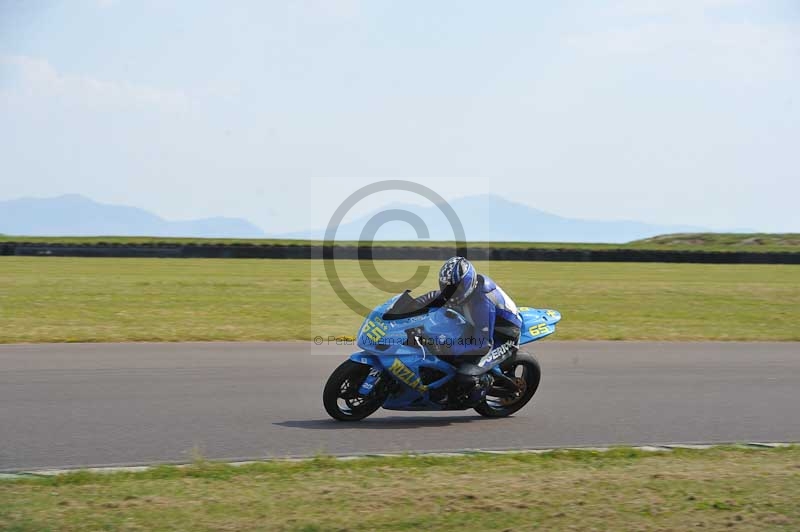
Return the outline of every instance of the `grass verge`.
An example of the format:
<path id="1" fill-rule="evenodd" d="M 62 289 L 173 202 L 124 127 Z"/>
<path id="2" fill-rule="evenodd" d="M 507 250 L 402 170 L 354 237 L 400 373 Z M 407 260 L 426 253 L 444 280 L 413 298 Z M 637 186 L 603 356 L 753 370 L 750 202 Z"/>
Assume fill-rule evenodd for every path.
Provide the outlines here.
<path id="1" fill-rule="evenodd" d="M 96 474 L 79 472 L 57 477 L 0 482 L 0 529 L 7 530 L 371 530 L 563 530 L 798 530 L 800 523 L 800 447 L 762 450 L 723 447 L 706 450 L 678 450 L 666 453 L 649 453 L 622 448 L 603 453 L 588 451 L 558 451 L 544 454 L 476 455 L 461 457 L 420 457 L 374 458 L 343 462 L 322 457 L 304 462 L 267 462 L 238 467 L 200 461 L 187 468 L 163 466 L 139 473 Z"/>
<path id="2" fill-rule="evenodd" d="M 353 335 L 362 319 L 340 301 L 326 278 L 321 261 L 285 260 L 146 259 L 5 257 L 0 258 L 0 343 L 21 342 L 241 340 L 309 340 L 317 336 Z M 476 262 L 478 269 L 492 276 L 519 305 L 559 309 L 564 317 L 553 339 L 642 340 L 800 340 L 800 267 L 785 265 L 736 265 L 589 263 Z M 368 282 L 356 261 L 336 261 L 336 268 L 344 286 L 362 303 L 372 308 L 390 296 Z M 426 281 L 414 293 L 435 288 L 439 262 L 375 261 L 378 273 L 390 280 L 409 279 L 417 267 L 428 268 Z"/>

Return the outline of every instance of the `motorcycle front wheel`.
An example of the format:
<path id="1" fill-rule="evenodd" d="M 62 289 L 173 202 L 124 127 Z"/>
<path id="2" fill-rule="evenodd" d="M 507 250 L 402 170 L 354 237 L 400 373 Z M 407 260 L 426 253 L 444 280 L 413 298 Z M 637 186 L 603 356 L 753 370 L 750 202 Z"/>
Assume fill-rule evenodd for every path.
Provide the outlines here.
<path id="1" fill-rule="evenodd" d="M 528 353 L 518 352 L 515 357 L 502 364 L 502 372 L 515 382 L 517 390 L 512 397 L 494 397 L 489 394 L 474 410 L 484 417 L 506 417 L 516 412 L 526 405 L 537 391 L 541 377 L 541 371 L 537 360 Z"/>
<path id="2" fill-rule="evenodd" d="M 375 412 L 383 404 L 383 398 L 379 391 L 374 389 L 368 396 L 359 395 L 358 390 L 371 369 L 369 365 L 356 363 L 351 360 L 347 360 L 336 368 L 327 381 L 323 393 L 323 403 L 326 411 L 333 418 L 340 421 L 357 421 L 365 418 Z"/>

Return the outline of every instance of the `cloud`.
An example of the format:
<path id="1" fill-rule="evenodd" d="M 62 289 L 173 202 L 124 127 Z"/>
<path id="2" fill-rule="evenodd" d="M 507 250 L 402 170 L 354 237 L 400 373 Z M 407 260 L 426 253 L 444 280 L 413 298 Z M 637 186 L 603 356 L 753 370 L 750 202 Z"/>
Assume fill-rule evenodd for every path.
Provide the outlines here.
<path id="1" fill-rule="evenodd" d="M 800 27 L 787 23 L 761 23 L 742 21 L 728 21 L 704 11 L 701 6 L 728 6 L 730 0 L 706 0 L 697 4 L 686 5 L 680 2 L 668 9 L 659 4 L 646 12 L 648 16 L 634 24 L 620 24 L 617 28 L 571 35 L 567 42 L 573 49 L 588 57 L 621 58 L 625 57 L 657 60 L 675 60 L 694 74 L 707 73 L 711 78 L 730 77 L 739 80 L 767 80 L 787 79 L 795 75 L 800 47 Z M 631 9 L 628 14 L 641 14 L 645 7 L 639 6 Z"/>
<path id="2" fill-rule="evenodd" d="M 188 106 L 190 100 L 183 90 L 170 90 L 134 84 L 122 81 L 111 81 L 85 76 L 70 75 L 59 72 L 48 60 L 22 55 L 0 55 L 0 65 L 9 69 L 17 80 L 16 90 L 28 95 L 52 98 L 61 98 L 90 107 L 154 107 L 166 110 L 181 110 Z"/>
<path id="3" fill-rule="evenodd" d="M 691 17 L 706 14 L 716 10 L 752 4 L 753 0 L 672 0 L 668 1 L 660 0 L 619 0 L 608 7 L 622 15 L 628 15 L 650 17 L 678 16 L 683 17 Z"/>
<path id="4" fill-rule="evenodd" d="M 331 19 L 350 19 L 358 16 L 363 8 L 361 0 L 307 0 L 304 2 L 291 3 L 290 5 L 299 15 L 323 17 Z"/>

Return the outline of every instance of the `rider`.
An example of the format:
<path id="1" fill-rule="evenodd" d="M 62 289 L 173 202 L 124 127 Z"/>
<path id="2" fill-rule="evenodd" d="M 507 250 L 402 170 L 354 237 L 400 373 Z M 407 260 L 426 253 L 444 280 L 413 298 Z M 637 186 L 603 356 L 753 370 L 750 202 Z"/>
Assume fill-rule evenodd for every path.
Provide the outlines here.
<path id="1" fill-rule="evenodd" d="M 427 307 L 447 307 L 457 311 L 467 320 L 469 326 L 463 339 L 450 342 L 445 346 L 437 344 L 436 349 L 440 355 L 457 357 L 476 364 L 489 363 L 499 358 L 504 358 L 518 348 L 522 322 L 518 309 L 512 299 L 491 279 L 487 276 L 477 273 L 474 267 L 466 258 L 457 256 L 449 259 L 442 266 L 439 273 L 439 289 L 417 298 L 418 304 Z M 477 379 L 467 378 L 462 379 L 462 385 L 477 383 Z"/>

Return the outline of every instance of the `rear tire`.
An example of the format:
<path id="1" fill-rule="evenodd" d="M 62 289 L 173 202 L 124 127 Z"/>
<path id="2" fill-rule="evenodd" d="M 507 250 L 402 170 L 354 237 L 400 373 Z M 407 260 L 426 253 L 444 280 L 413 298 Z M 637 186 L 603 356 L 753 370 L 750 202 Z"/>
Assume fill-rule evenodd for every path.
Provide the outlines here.
<path id="1" fill-rule="evenodd" d="M 525 406 L 537 391 L 541 377 L 541 371 L 537 360 L 529 353 L 518 352 L 515 357 L 502 364 L 503 373 L 519 382 L 524 388 L 518 396 L 512 399 L 502 399 L 488 396 L 474 409 L 482 416 L 495 418 L 508 416 L 516 412 Z"/>
<path id="2" fill-rule="evenodd" d="M 375 412 L 383 403 L 383 396 L 376 388 L 367 396 L 358 395 L 358 390 L 372 368 L 368 365 L 358 363 L 347 360 L 336 368 L 327 381 L 323 393 L 323 403 L 326 411 L 333 418 L 340 421 L 357 421 L 365 418 Z"/>

